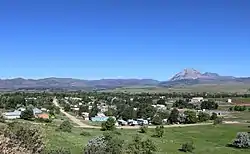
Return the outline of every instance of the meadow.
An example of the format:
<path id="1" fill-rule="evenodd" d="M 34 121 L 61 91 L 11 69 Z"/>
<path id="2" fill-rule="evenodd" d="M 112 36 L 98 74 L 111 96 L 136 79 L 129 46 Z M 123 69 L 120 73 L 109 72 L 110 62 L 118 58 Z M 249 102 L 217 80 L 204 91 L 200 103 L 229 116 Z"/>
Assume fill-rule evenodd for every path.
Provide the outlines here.
<path id="1" fill-rule="evenodd" d="M 195 148 L 194 153 L 199 154 L 212 154 L 210 153 L 219 154 L 250 154 L 250 149 L 245 149 L 241 150 L 232 148 L 227 146 L 235 137 L 237 132 L 250 132 L 248 125 L 242 124 L 237 124 L 231 125 L 225 124 L 223 125 L 212 125 L 202 126 L 169 128 L 165 128 L 165 132 L 163 138 L 157 138 L 151 137 L 154 133 L 154 129 L 150 129 L 146 134 L 141 134 L 144 138 L 148 138 L 152 139 L 158 148 L 158 153 L 171 154 L 179 154 L 183 153 L 178 150 L 182 144 L 191 140 L 194 142 Z M 103 132 L 97 129 L 89 129 L 73 128 L 72 133 L 61 132 L 55 131 L 55 127 L 49 126 L 43 126 L 46 134 L 46 140 L 47 148 L 51 148 L 62 147 L 69 148 L 73 154 L 81 154 L 83 150 L 83 147 L 87 144 L 88 140 L 94 137 L 102 134 Z M 120 138 L 124 139 L 126 141 L 132 140 L 132 136 L 138 134 L 138 130 L 130 130 L 120 129 L 118 130 L 121 134 Z M 81 136 L 80 134 L 82 131 L 89 132 L 91 136 Z"/>
<path id="2" fill-rule="evenodd" d="M 197 84 L 199 85 L 184 86 L 180 86 L 169 88 L 162 87 L 144 86 L 138 87 L 140 86 L 118 88 L 109 90 L 105 90 L 102 92 L 119 92 L 138 93 L 144 92 L 151 93 L 161 93 L 178 92 L 182 93 L 183 92 L 231 92 L 244 93 L 248 92 L 250 85 L 236 84 L 221 85 L 217 84 Z"/>

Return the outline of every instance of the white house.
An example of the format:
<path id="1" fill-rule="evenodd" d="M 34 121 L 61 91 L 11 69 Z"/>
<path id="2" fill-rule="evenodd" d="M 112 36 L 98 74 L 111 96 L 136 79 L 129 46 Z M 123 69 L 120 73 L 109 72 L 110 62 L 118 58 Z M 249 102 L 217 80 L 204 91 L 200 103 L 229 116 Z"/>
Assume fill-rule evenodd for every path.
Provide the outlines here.
<path id="1" fill-rule="evenodd" d="M 4 118 L 7 119 L 19 119 L 21 115 L 21 111 L 16 110 L 12 112 L 9 112 L 3 113 Z"/>
<path id="2" fill-rule="evenodd" d="M 193 97 L 191 100 L 192 103 L 198 103 L 203 101 L 205 99 L 202 97 Z"/>

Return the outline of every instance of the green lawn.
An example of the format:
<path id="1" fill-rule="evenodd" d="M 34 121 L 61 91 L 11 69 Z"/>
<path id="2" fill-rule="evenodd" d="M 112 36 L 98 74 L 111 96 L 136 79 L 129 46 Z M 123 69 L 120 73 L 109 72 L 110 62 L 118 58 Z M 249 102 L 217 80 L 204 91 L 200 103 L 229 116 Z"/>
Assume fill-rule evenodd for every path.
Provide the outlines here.
<path id="1" fill-rule="evenodd" d="M 172 154 L 176 154 L 183 153 L 178 150 L 182 144 L 192 139 L 196 147 L 195 152 L 197 154 L 249 154 L 250 150 L 241 150 L 228 147 L 226 145 L 232 141 L 235 137 L 237 132 L 246 131 L 244 132 L 249 132 L 250 130 L 246 125 L 219 125 L 217 126 L 209 125 L 207 126 L 184 127 L 182 128 L 166 128 L 165 131 L 164 137 L 160 139 L 150 137 L 154 133 L 152 128 L 147 134 L 140 134 L 147 138 L 151 138 L 156 144 L 159 150 L 159 153 L 165 154 L 168 153 Z M 81 154 L 83 147 L 87 144 L 88 140 L 94 137 L 103 133 L 97 129 L 83 129 L 91 133 L 91 136 L 87 137 L 83 136 L 79 136 L 82 129 L 78 128 L 73 129 L 72 133 L 56 132 L 54 127 L 47 126 L 49 127 L 45 128 L 47 134 L 46 138 L 47 142 L 47 147 L 50 148 L 61 147 L 65 147 L 70 148 L 73 154 Z M 119 130 L 122 134 L 120 138 L 122 138 L 127 141 L 131 140 L 133 135 L 137 134 L 137 130 Z"/>

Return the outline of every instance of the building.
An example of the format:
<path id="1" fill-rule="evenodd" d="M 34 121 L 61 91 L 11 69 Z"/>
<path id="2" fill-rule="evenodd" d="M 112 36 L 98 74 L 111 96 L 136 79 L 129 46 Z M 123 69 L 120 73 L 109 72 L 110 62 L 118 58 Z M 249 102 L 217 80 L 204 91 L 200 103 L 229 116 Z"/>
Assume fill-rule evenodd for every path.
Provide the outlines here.
<path id="1" fill-rule="evenodd" d="M 232 103 L 232 99 L 228 99 L 228 103 Z"/>
<path id="2" fill-rule="evenodd" d="M 41 113 L 43 114 L 37 114 L 36 117 L 38 118 L 45 119 L 49 119 L 49 115 L 45 113 Z"/>
<path id="3" fill-rule="evenodd" d="M 107 121 L 109 117 L 106 116 L 102 113 L 98 113 L 95 117 L 91 117 L 91 121 L 98 122 L 102 122 Z"/>
<path id="4" fill-rule="evenodd" d="M 38 114 L 42 114 L 43 113 L 40 109 L 36 108 L 33 109 L 33 113 L 34 115 Z"/>
<path id="5" fill-rule="evenodd" d="M 3 113 L 4 118 L 7 119 L 19 119 L 21 116 L 21 111 L 16 110 L 12 112 L 9 112 Z"/>
<path id="6" fill-rule="evenodd" d="M 204 101 L 204 98 L 202 97 L 194 97 L 191 99 L 191 103 L 198 103 Z"/>

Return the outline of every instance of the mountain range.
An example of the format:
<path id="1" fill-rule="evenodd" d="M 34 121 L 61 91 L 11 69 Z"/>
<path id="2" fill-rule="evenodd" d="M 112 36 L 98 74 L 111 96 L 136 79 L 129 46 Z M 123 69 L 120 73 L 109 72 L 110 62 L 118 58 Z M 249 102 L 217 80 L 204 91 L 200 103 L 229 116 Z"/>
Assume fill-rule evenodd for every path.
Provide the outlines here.
<path id="1" fill-rule="evenodd" d="M 184 70 L 174 75 L 170 80 L 166 81 L 161 81 L 150 79 L 109 79 L 91 80 L 87 80 L 68 78 L 56 78 L 32 79 L 25 79 L 21 78 L 9 79 L 0 79 L 0 89 L 5 90 L 28 89 L 54 89 L 77 90 L 83 90 L 104 89 L 109 89 L 122 87 L 135 86 L 151 86 L 172 87 L 182 85 L 186 85 L 186 86 L 190 85 L 201 84 L 250 84 L 250 77 L 239 78 L 231 76 L 222 76 L 216 73 L 206 72 L 202 73 L 194 69 L 184 69 Z"/>

